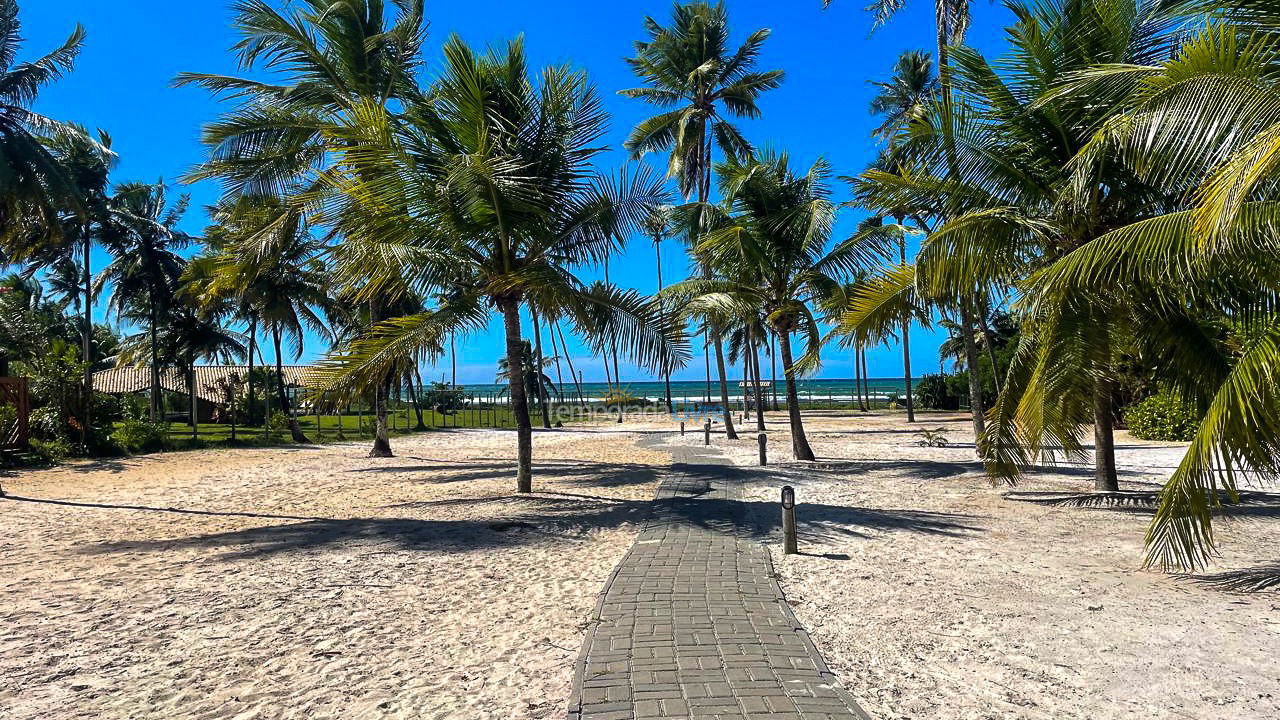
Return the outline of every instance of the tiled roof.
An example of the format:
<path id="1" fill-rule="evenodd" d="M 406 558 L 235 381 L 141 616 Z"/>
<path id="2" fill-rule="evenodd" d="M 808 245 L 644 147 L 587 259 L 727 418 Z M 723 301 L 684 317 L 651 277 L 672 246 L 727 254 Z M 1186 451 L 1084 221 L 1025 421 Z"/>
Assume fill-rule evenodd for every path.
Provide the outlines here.
<path id="1" fill-rule="evenodd" d="M 110 369 L 94 373 L 93 379 L 95 391 L 113 394 L 133 393 L 148 390 L 150 386 L 150 366 L 131 366 Z M 248 372 L 248 365 L 230 365 L 206 366 L 196 365 L 195 370 L 197 396 L 209 402 L 220 403 L 226 399 L 211 386 L 221 378 L 237 373 L 243 381 Z M 318 371 L 314 366 L 302 365 L 285 365 L 282 369 L 286 385 L 293 387 L 308 387 L 310 378 Z M 161 387 L 172 392 L 187 393 L 188 389 L 185 371 L 172 368 L 161 370 Z M 266 369 L 274 370 L 273 366 Z"/>

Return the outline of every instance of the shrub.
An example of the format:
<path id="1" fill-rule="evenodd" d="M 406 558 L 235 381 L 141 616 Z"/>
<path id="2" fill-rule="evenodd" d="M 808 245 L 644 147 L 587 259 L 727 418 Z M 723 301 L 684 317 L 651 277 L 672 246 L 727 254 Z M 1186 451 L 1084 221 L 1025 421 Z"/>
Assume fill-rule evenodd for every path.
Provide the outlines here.
<path id="1" fill-rule="evenodd" d="M 121 424 L 110 436 L 111 441 L 122 450 L 129 453 L 146 452 L 152 452 L 164 449 L 167 445 L 168 435 L 168 429 L 166 423 L 152 422 L 148 419 L 136 418 L 127 418 Z"/>
<path id="2" fill-rule="evenodd" d="M 1199 424 L 1199 417 L 1194 408 L 1169 393 L 1162 391 L 1127 408 L 1124 413 L 1124 421 L 1132 436 L 1142 439 L 1162 441 L 1188 441 L 1193 438 Z"/>
<path id="3" fill-rule="evenodd" d="M 72 454 L 73 448 L 70 442 L 64 439 L 58 438 L 47 440 L 32 438 L 30 442 L 30 449 L 38 464 L 58 464 Z"/>
<path id="4" fill-rule="evenodd" d="M 17 409 L 11 405 L 0 405 L 0 438 L 5 438 L 12 430 L 17 423 Z"/>
<path id="5" fill-rule="evenodd" d="M 266 425 L 266 435 L 270 438 L 282 433 L 290 428 L 290 417 L 283 411 L 277 410 L 273 412 Z"/>
<path id="6" fill-rule="evenodd" d="M 918 381 L 914 388 L 915 401 L 921 408 L 939 410 L 958 410 L 960 406 L 960 397 L 955 391 L 955 383 L 947 376 L 939 374 L 926 375 Z"/>

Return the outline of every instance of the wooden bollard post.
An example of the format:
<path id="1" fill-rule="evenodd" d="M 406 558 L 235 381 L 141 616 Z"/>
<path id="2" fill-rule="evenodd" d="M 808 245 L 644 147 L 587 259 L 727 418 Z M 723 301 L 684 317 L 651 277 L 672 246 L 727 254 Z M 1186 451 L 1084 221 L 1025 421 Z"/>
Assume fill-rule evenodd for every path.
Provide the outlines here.
<path id="1" fill-rule="evenodd" d="M 767 435 L 764 433 L 759 433 L 757 437 L 759 449 L 759 466 L 767 466 Z"/>
<path id="2" fill-rule="evenodd" d="M 785 486 L 782 490 L 781 497 L 783 521 L 784 543 L 784 554 L 798 554 L 795 519 L 795 504 L 794 489 L 790 486 Z"/>
<path id="3" fill-rule="evenodd" d="M 680 425 L 680 434 L 682 437 L 685 436 L 685 422 L 681 420 Z"/>
<path id="4" fill-rule="evenodd" d="M 710 442 L 711 428 L 711 421 L 709 418 L 704 421 L 704 445 L 709 446 Z"/>

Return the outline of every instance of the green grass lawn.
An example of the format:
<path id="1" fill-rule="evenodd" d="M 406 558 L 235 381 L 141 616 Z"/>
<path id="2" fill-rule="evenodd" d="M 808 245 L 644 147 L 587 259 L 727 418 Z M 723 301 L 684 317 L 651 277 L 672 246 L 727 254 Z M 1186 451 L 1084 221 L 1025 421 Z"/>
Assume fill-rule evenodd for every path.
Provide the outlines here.
<path id="1" fill-rule="evenodd" d="M 318 430 L 315 416 L 298 417 L 301 430 L 314 442 L 333 442 L 339 440 L 340 424 L 342 438 L 348 440 L 373 439 L 374 417 L 370 414 L 359 415 L 354 414 L 345 416 L 321 415 Z M 461 428 L 495 427 L 514 427 L 513 415 L 506 407 L 493 410 L 466 409 L 448 416 L 432 411 L 423 411 L 423 419 L 429 430 Z M 197 426 L 195 439 L 189 424 L 182 422 L 170 422 L 169 436 L 173 449 L 188 449 L 193 447 L 224 446 L 231 444 L 231 426 L 227 424 L 201 423 Z M 268 439 L 264 428 L 236 426 L 236 445 L 287 445 L 293 442 L 287 430 Z M 387 414 L 391 437 L 415 433 L 416 414 L 411 410 L 398 410 Z"/>

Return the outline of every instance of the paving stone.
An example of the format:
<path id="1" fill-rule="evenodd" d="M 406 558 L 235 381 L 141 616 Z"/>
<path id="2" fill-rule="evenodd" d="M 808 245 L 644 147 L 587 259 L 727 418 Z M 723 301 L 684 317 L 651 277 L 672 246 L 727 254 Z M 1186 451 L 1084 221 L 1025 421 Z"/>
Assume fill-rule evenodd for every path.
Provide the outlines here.
<path id="1" fill-rule="evenodd" d="M 730 470 L 702 447 L 677 448 L 676 461 L 659 487 L 649 518 L 605 588 L 579 658 L 569 710 L 569 720 L 641 720 L 646 718 L 737 720 L 868 720 L 865 712 L 838 686 L 806 633 L 798 625 L 776 583 L 767 549 L 746 531 L 746 506 L 741 500 L 741 470 Z"/>

